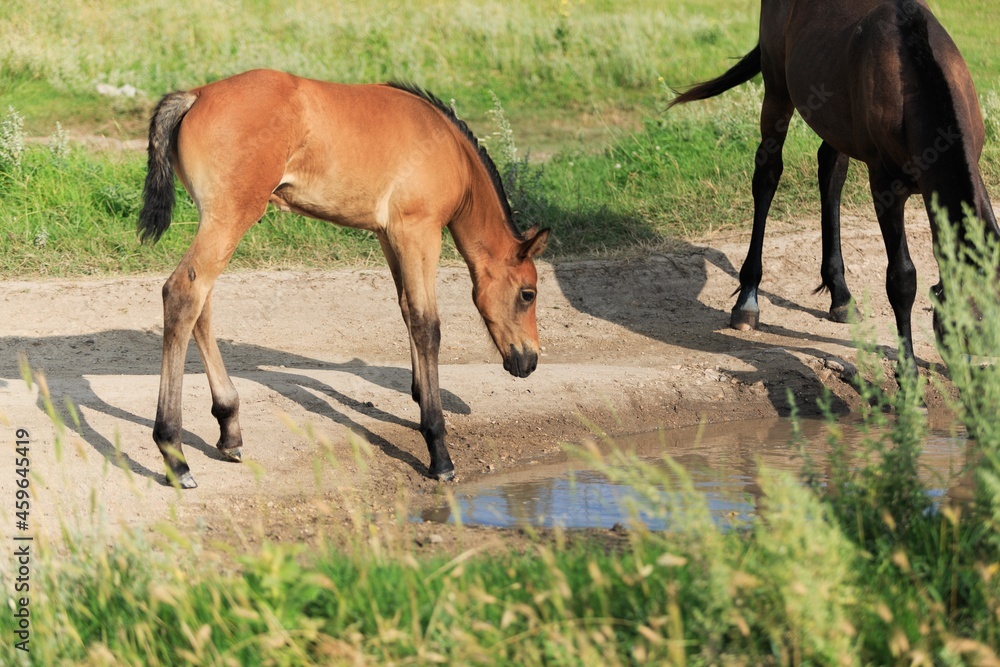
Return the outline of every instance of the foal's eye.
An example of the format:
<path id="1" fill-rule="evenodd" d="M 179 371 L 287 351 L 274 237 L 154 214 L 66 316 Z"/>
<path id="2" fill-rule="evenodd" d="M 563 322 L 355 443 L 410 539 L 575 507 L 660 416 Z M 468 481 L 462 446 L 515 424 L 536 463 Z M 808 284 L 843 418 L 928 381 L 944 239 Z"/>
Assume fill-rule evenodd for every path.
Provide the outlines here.
<path id="1" fill-rule="evenodd" d="M 521 300 L 525 303 L 529 304 L 533 302 L 536 296 L 536 292 L 532 290 L 527 289 L 523 289 L 520 293 Z"/>

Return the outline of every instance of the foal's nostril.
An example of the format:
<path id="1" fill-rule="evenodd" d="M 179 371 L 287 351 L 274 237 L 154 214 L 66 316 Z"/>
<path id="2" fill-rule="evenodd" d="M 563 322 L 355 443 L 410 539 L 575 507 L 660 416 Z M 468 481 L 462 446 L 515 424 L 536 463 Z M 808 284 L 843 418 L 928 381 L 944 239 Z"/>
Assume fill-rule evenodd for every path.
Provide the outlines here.
<path id="1" fill-rule="evenodd" d="M 516 375 L 517 357 L 517 352 L 513 345 L 510 345 L 510 350 L 508 354 L 503 356 L 503 366 L 505 370 L 512 374 Z"/>
<path id="2" fill-rule="evenodd" d="M 523 377 L 526 377 L 536 370 L 538 363 L 538 357 L 537 353 L 533 351 L 529 351 L 527 355 L 527 362 L 525 368 L 525 372 Z"/>
<path id="3" fill-rule="evenodd" d="M 519 350 L 511 343 L 509 355 L 504 360 L 504 369 L 516 377 L 524 378 L 531 374 L 537 367 L 538 360 L 538 356 L 536 352 L 530 349 L 523 352 Z"/>

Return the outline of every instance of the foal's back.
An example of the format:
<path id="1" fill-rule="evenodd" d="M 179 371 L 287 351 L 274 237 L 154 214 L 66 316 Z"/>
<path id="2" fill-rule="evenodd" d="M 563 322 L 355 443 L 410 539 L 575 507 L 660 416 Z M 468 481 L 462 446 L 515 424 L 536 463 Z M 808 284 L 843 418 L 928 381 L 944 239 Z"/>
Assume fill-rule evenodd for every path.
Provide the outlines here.
<path id="1" fill-rule="evenodd" d="M 178 171 L 201 210 L 232 206 L 235 198 L 255 207 L 270 201 L 281 208 L 345 225 L 384 232 L 395 212 L 436 218 L 446 225 L 460 205 L 467 185 L 468 152 L 452 124 L 426 100 L 392 86 L 338 84 L 307 79 L 272 70 L 255 70 L 192 90 L 198 99 L 185 118 L 178 135 Z"/>

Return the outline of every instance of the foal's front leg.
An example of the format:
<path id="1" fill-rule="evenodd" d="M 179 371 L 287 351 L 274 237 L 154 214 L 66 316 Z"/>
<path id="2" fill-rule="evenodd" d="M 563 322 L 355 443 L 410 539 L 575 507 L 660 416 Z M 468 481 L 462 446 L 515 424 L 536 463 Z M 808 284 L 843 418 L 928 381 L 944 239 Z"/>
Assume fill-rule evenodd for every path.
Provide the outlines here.
<path id="1" fill-rule="evenodd" d="M 454 467 L 445 442 L 446 429 L 441 402 L 438 373 L 440 340 L 440 322 L 437 309 L 435 288 L 436 270 L 441 244 L 440 228 L 433 229 L 433 233 L 421 234 L 419 229 L 412 229 L 404 239 L 379 236 L 400 295 L 400 305 L 409 331 L 413 375 L 412 396 L 420 407 L 420 431 L 424 438 L 430 455 L 429 476 L 444 481 L 454 478 Z"/>
<path id="2" fill-rule="evenodd" d="M 420 431 L 424 438 L 430 455 L 429 476 L 444 481 L 454 478 L 454 465 L 450 457 L 445 440 L 446 429 L 440 395 L 438 371 L 440 339 L 440 323 L 435 309 L 417 313 L 411 307 L 410 318 L 410 338 L 419 364 L 413 368 L 414 395 L 420 407 Z"/>
<path id="3" fill-rule="evenodd" d="M 402 271 L 400 263 L 392 244 L 384 232 L 378 232 L 377 236 L 391 272 L 396 289 L 398 302 L 408 334 L 410 333 L 410 327 L 409 308 L 403 286 Z M 411 367 L 414 371 L 411 383 L 411 396 L 415 402 L 420 403 L 419 388 L 416 381 L 416 369 L 419 363 L 416 353 L 416 348 L 413 344 L 411 339 Z"/>

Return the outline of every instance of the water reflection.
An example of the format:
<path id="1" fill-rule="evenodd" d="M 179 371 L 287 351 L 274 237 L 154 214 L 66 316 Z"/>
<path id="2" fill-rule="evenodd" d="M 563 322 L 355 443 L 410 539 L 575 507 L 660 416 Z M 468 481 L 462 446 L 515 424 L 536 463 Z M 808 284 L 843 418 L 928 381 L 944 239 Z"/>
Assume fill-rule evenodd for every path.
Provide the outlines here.
<path id="1" fill-rule="evenodd" d="M 758 463 L 769 468 L 797 473 L 803 468 L 797 447 L 790 444 L 793 429 L 786 419 L 767 419 L 649 433 L 621 439 L 616 446 L 632 451 L 644 459 L 662 465 L 662 454 L 669 454 L 688 471 L 696 488 L 704 493 L 713 516 L 723 525 L 751 518 L 762 493 L 756 481 Z M 618 523 L 627 523 L 631 517 L 627 507 L 637 496 L 631 488 L 611 482 L 602 474 L 586 468 L 583 463 L 562 455 L 525 465 L 516 471 L 486 477 L 457 487 L 453 500 L 463 523 L 503 527 L 526 525 L 573 528 L 609 528 Z M 969 455 L 965 436 L 934 432 L 925 443 L 921 463 L 921 475 L 934 497 L 968 498 L 969 476 L 961 474 Z M 805 442 L 802 447 L 822 474 L 827 460 L 827 428 L 821 420 L 803 420 L 801 428 Z M 417 519 L 434 522 L 454 522 L 451 503 L 446 501 L 422 511 Z M 863 437 L 855 423 L 840 421 L 839 426 L 845 431 L 844 446 L 849 450 L 859 447 Z M 640 514 L 639 518 L 652 529 L 664 529 L 665 519 Z"/>

